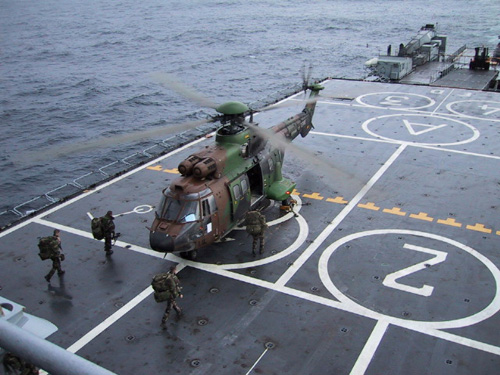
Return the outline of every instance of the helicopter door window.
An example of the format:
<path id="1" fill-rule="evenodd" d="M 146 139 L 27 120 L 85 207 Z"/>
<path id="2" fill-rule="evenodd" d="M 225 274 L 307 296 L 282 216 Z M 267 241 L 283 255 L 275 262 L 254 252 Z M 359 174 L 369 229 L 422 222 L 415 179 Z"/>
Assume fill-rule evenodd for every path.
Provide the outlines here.
<path id="1" fill-rule="evenodd" d="M 242 179 L 241 182 L 241 187 L 243 196 L 244 194 L 245 196 L 248 190 L 248 183 L 246 179 Z"/>
<path id="2" fill-rule="evenodd" d="M 233 193 L 235 201 L 240 199 L 242 195 L 240 186 L 237 184 L 236 183 L 233 187 Z"/>
<path id="3" fill-rule="evenodd" d="M 206 199 L 202 201 L 202 215 L 203 217 L 210 216 L 210 208 L 209 203 L 207 199 Z"/>
<path id="4" fill-rule="evenodd" d="M 274 164 L 272 159 L 270 158 L 268 159 L 267 159 L 269 167 L 269 171 L 272 172 L 273 172 L 274 168 Z"/>

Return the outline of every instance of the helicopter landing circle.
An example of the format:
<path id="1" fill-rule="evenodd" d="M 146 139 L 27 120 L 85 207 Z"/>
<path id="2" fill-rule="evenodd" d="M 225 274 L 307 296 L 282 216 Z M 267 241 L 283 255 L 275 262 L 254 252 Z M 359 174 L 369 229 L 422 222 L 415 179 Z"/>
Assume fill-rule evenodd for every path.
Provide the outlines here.
<path id="1" fill-rule="evenodd" d="M 486 257 L 472 248 L 457 241 L 435 234 L 417 231 L 400 229 L 381 229 L 354 233 L 338 240 L 326 248 L 319 260 L 319 276 L 328 291 L 337 299 L 349 309 L 361 315 L 388 322 L 401 326 L 417 325 L 421 328 L 432 329 L 446 329 L 470 326 L 478 323 L 496 314 L 500 309 L 500 294 L 493 292 L 500 289 L 500 270 Z M 362 251 L 366 253 L 367 247 L 357 246 L 356 241 L 367 241 L 381 247 L 380 257 L 364 258 L 368 261 L 380 266 L 380 270 L 389 272 L 400 267 L 391 267 L 391 264 L 384 264 L 381 260 L 384 252 L 392 250 L 400 251 L 399 247 L 390 248 L 382 246 L 388 243 L 386 239 L 403 237 L 403 241 L 420 242 L 431 244 L 432 250 L 426 246 L 432 253 L 444 255 L 441 259 L 427 255 L 423 257 L 425 266 L 417 270 L 414 265 L 394 273 L 400 273 L 399 287 L 412 281 L 415 286 L 421 286 L 420 282 L 415 282 L 413 276 L 419 272 L 441 272 L 443 267 L 449 267 L 446 255 L 450 257 L 460 255 L 465 260 L 473 256 L 472 262 L 459 266 L 455 271 L 460 278 L 461 268 L 474 266 L 475 270 L 484 267 L 489 271 L 488 277 L 492 282 L 492 300 L 485 306 L 478 305 L 477 311 L 468 316 L 444 320 L 411 320 L 410 315 L 405 319 L 379 312 L 381 306 L 400 304 L 407 311 L 413 310 L 408 301 L 414 301 L 413 307 L 419 306 L 423 303 L 428 303 L 433 313 L 437 311 L 433 304 L 442 305 L 448 303 L 441 298 L 435 297 L 427 301 L 428 296 L 413 294 L 412 289 L 397 288 L 404 294 L 394 294 L 405 298 L 409 296 L 414 296 L 403 301 L 384 298 L 385 294 L 394 287 L 395 282 L 386 283 L 387 276 L 382 283 L 373 281 L 369 274 L 356 280 L 365 280 L 363 292 L 370 296 L 369 307 L 364 306 L 359 302 L 361 297 L 346 284 L 339 287 L 333 283 L 334 276 L 330 274 L 328 267 L 331 258 L 337 250 L 342 254 Z M 463 283 L 455 287 L 460 288 L 467 284 L 467 279 L 462 279 Z M 435 284 L 436 280 L 447 281 L 438 276 L 429 284 Z M 437 283 L 434 287 L 439 288 L 443 286 Z M 457 264 L 450 262 L 453 269 Z M 401 254 L 408 250 L 401 248 Z M 442 250 L 447 249 L 447 253 L 436 249 Z M 343 282 L 340 278 L 336 283 Z M 449 303 L 459 303 L 454 300 Z M 469 273 L 469 268 L 464 270 Z M 450 278 L 449 283 L 454 283 Z"/>
<path id="2" fill-rule="evenodd" d="M 178 259 L 178 262 L 191 262 L 195 264 L 207 266 L 208 265 L 222 269 L 228 270 L 250 268 L 268 264 L 283 258 L 289 255 L 298 249 L 307 239 L 309 231 L 309 227 L 305 219 L 300 215 L 301 199 L 297 196 L 292 196 L 297 202 L 295 213 L 296 217 L 292 212 L 288 213 L 282 217 L 268 223 L 268 226 L 275 225 L 283 222 L 292 218 L 296 219 L 299 225 L 299 232 L 296 239 L 292 244 L 282 251 L 277 252 L 276 254 L 253 261 L 247 262 L 228 264 L 215 264 L 193 261 L 187 261 L 173 254 L 172 255 Z M 244 227 L 239 229 L 244 229 Z"/>
<path id="3" fill-rule="evenodd" d="M 378 93 L 371 93 L 362 95 L 356 98 L 356 101 L 360 104 L 368 107 L 377 108 L 411 109 L 421 109 L 429 107 L 435 104 L 434 100 L 426 96 L 412 93 L 390 92 L 382 92 Z"/>
<path id="4" fill-rule="evenodd" d="M 442 116 L 417 114 L 393 114 L 389 115 L 384 115 L 368 119 L 362 125 L 363 130 L 374 137 L 397 142 L 416 145 L 431 146 L 448 146 L 469 143 L 475 141 L 480 135 L 479 131 L 471 125 L 462 121 Z"/>

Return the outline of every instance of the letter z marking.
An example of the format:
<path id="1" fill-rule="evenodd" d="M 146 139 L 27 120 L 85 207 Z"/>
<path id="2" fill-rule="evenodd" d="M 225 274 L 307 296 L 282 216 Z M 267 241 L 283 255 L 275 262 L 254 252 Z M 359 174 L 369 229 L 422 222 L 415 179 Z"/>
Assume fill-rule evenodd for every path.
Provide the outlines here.
<path id="1" fill-rule="evenodd" d="M 434 255 L 434 258 L 414 265 L 409 267 L 387 275 L 383 282 L 385 286 L 415 294 L 428 297 L 433 293 L 434 286 L 424 285 L 420 288 L 405 285 L 397 282 L 397 280 L 403 277 L 422 270 L 431 265 L 435 265 L 444 262 L 447 256 L 447 253 L 440 251 L 413 245 L 405 244 L 403 247 L 407 249 L 423 252 L 429 254 Z"/>

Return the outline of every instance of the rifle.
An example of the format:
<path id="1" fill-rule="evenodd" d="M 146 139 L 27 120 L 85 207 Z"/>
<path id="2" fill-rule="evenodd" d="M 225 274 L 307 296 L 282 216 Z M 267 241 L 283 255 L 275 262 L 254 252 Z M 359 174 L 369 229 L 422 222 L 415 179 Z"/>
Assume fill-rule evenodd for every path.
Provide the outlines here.
<path id="1" fill-rule="evenodd" d="M 116 241 L 121 235 L 121 233 L 115 233 L 112 238 L 113 242 L 113 245 L 115 245 Z"/>

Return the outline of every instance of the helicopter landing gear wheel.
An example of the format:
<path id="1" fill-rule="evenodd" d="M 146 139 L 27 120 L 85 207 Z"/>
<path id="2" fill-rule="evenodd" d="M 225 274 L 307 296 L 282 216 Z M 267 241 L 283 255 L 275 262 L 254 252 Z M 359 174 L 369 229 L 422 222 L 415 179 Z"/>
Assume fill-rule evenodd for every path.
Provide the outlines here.
<path id="1" fill-rule="evenodd" d="M 180 255 L 183 259 L 192 260 L 194 261 L 197 257 L 197 252 L 196 250 L 192 250 L 192 251 L 185 252 L 181 252 Z"/>

